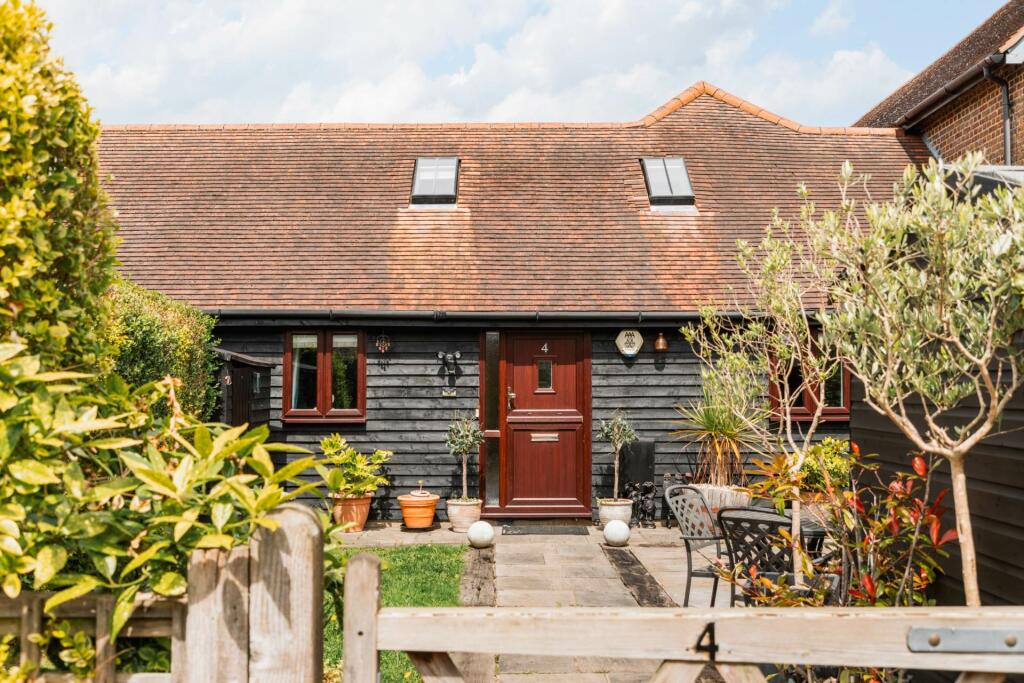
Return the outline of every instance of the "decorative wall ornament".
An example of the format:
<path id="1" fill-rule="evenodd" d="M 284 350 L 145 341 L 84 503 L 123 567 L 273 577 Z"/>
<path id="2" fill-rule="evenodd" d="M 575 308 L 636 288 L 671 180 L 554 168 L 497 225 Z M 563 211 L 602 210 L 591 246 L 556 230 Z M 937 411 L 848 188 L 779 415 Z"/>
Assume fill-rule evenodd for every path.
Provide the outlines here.
<path id="1" fill-rule="evenodd" d="M 621 331 L 616 338 L 615 344 L 619 352 L 626 358 L 635 358 L 639 353 L 643 344 L 643 338 L 639 331 L 635 329 L 626 329 Z"/>
<path id="2" fill-rule="evenodd" d="M 657 338 L 654 343 L 654 351 L 658 353 L 662 353 L 667 352 L 669 348 L 669 344 L 663 332 L 658 332 Z"/>
<path id="3" fill-rule="evenodd" d="M 436 356 L 442 363 L 442 369 L 444 384 L 442 391 L 442 396 L 447 398 L 456 396 L 455 382 L 458 375 L 458 367 L 457 362 L 461 357 L 461 351 L 450 352 L 438 351 Z"/>
<path id="4" fill-rule="evenodd" d="M 388 353 L 391 349 L 392 343 L 388 335 L 381 334 L 375 338 L 374 343 L 379 353 L 384 354 Z"/>

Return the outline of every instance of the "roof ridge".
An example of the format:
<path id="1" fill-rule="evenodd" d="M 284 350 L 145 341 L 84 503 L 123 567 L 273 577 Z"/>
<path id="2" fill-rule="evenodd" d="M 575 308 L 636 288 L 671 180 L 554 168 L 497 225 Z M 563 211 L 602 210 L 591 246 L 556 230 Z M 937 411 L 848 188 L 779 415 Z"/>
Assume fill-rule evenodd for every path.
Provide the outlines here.
<path id="1" fill-rule="evenodd" d="M 869 135 L 882 136 L 898 136 L 906 134 L 901 128 L 879 128 L 848 126 L 844 127 L 829 127 L 807 126 L 778 115 L 749 101 L 734 95 L 711 83 L 702 80 L 696 82 L 640 121 L 644 125 L 652 125 L 701 96 L 707 95 L 754 116 L 797 132 L 809 134 L 863 136 Z"/>
<path id="2" fill-rule="evenodd" d="M 581 123 L 565 122 L 500 122 L 492 123 L 470 122 L 428 123 L 258 123 L 236 124 L 123 124 L 103 125 L 103 131 L 221 130 L 295 130 L 304 129 L 321 130 L 435 128 L 456 129 L 564 129 L 587 128 L 626 128 L 651 126 L 704 94 L 756 117 L 800 133 L 810 134 L 860 136 L 897 136 L 906 134 L 901 128 L 839 127 L 806 126 L 773 113 L 706 81 L 701 79 L 640 120 L 629 122 Z"/>

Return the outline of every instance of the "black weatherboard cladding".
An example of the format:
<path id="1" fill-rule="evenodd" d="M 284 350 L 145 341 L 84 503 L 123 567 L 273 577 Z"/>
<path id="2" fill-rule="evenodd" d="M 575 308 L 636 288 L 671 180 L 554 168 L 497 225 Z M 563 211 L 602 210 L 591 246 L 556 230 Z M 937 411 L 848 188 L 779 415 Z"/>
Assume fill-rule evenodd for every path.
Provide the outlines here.
<path id="1" fill-rule="evenodd" d="M 979 581 L 983 604 L 1024 604 L 1024 516 L 1024 395 L 1017 395 L 1004 413 L 1000 429 L 1004 434 L 985 440 L 971 451 L 966 460 L 969 500 L 977 554 Z M 852 435 L 864 453 L 877 453 L 887 471 L 909 470 L 911 445 L 891 422 L 863 403 L 863 386 L 855 381 L 853 386 Z M 958 548 L 956 543 L 945 546 L 952 555 L 941 562 L 948 573 L 940 579 L 936 596 L 940 604 L 964 604 Z M 948 464 L 943 464 L 936 479 L 937 488 L 950 487 Z M 966 423 L 972 410 L 964 408 L 957 417 Z M 943 525 L 954 525 L 954 519 L 950 510 Z M 951 493 L 944 501 L 944 507 L 953 508 Z"/>
<path id="2" fill-rule="evenodd" d="M 474 415 L 479 405 L 480 328 L 436 327 L 367 327 L 367 421 L 365 425 L 287 425 L 281 422 L 283 333 L 285 329 L 318 329 L 324 321 L 293 320 L 285 328 L 276 323 L 220 326 L 217 331 L 224 348 L 278 363 L 271 371 L 270 408 L 273 437 L 317 451 L 320 438 L 336 431 L 363 453 L 378 448 L 395 452 L 386 473 L 392 485 L 378 493 L 372 517 L 400 517 L 395 497 L 416 487 L 421 479 L 424 486 L 446 498 L 460 486 L 459 465 L 444 446 L 445 431 L 456 413 Z M 594 432 L 617 409 L 623 409 L 634 424 L 640 438 L 655 441 L 657 483 L 668 472 L 690 472 L 697 448 L 675 438 L 671 432 L 679 427 L 675 407 L 700 397 L 700 364 L 674 326 L 639 327 L 645 342 L 637 358 L 625 359 L 614 346 L 619 329 L 592 328 L 592 403 Z M 594 438 L 592 460 L 592 500 L 610 495 L 612 479 L 612 447 Z M 444 397 L 441 390 L 448 384 L 437 352 L 460 352 L 454 397 Z M 391 340 L 391 350 L 382 355 L 374 346 L 374 338 L 384 332 Z M 660 330 L 669 340 L 668 352 L 654 353 L 653 342 Z M 471 459 L 469 482 L 472 493 L 477 491 L 476 458 Z M 845 438 L 845 426 L 828 430 Z"/>

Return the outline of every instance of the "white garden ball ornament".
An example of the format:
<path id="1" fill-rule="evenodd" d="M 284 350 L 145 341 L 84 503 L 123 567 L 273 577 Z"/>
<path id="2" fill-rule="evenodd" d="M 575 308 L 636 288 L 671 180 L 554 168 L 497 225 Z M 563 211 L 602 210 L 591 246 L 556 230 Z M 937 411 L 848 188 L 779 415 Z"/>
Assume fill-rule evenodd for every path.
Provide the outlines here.
<path id="1" fill-rule="evenodd" d="M 473 523 L 469 528 L 467 532 L 467 537 L 471 546 L 475 548 L 485 548 L 489 547 L 493 544 L 495 536 L 494 527 L 488 522 L 482 520 Z"/>
<path id="2" fill-rule="evenodd" d="M 606 544 L 613 547 L 622 547 L 627 545 L 630 537 L 630 528 L 626 523 L 620 520 L 612 520 L 604 525 L 603 533 Z"/>

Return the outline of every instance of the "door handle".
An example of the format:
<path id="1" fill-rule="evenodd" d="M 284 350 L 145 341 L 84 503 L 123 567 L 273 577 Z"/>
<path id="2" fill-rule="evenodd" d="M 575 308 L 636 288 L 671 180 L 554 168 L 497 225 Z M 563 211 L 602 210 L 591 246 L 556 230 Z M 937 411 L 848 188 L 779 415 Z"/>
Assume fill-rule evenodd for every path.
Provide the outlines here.
<path id="1" fill-rule="evenodd" d="M 517 395 L 512 391 L 511 387 L 507 387 L 507 408 L 512 411 L 513 407 L 513 403 Z"/>

